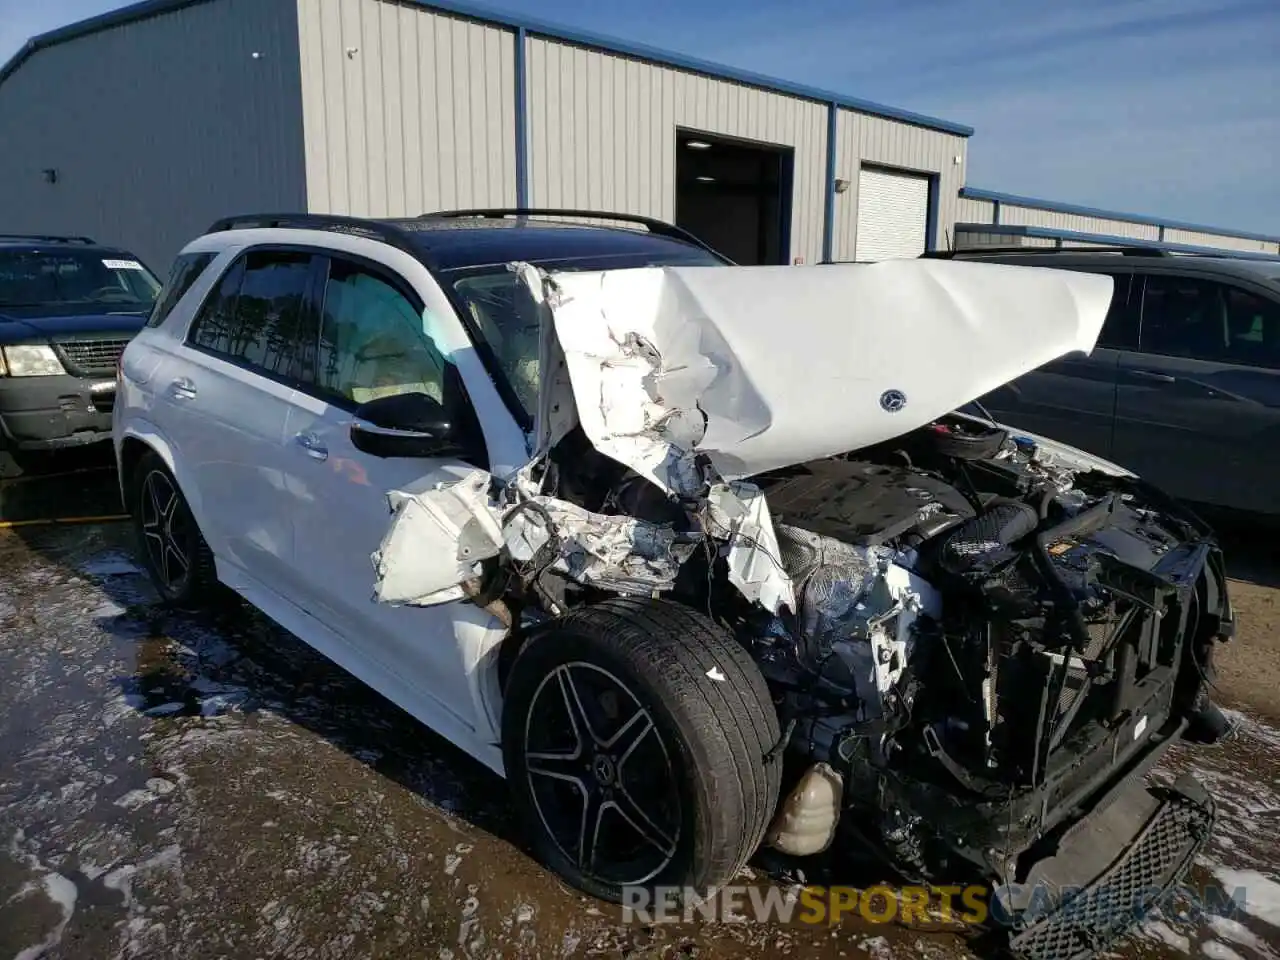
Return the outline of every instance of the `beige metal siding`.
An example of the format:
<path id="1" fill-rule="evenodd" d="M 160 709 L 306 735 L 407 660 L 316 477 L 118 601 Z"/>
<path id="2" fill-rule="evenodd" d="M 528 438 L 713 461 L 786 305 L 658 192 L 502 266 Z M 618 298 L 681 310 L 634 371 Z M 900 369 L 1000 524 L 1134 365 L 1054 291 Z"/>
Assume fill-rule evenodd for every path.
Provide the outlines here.
<path id="1" fill-rule="evenodd" d="M 826 169 L 826 105 L 542 38 L 528 39 L 529 166 L 532 204 L 539 206 L 593 208 L 675 219 L 676 128 L 682 128 L 795 148 L 790 255 L 813 263 L 821 258 Z"/>
<path id="2" fill-rule="evenodd" d="M 301 208 L 305 202 L 295 0 L 219 0 L 126 24 L 35 51 L 0 86 L 0 227 L 7 232 L 71 232 L 128 248 L 161 272 L 180 248 L 219 217 L 234 213 Z M 45 183 L 42 170 L 57 169 L 57 183 Z"/>
<path id="3" fill-rule="evenodd" d="M 958 194 L 963 182 L 967 142 L 965 138 L 900 122 L 841 109 L 837 119 L 837 179 L 849 181 L 849 187 L 836 198 L 833 257 L 838 260 L 853 259 L 856 247 L 859 171 L 864 164 L 939 175 L 936 245 L 944 249 L 954 233 L 959 200 Z"/>
<path id="4" fill-rule="evenodd" d="M 1001 204 L 1001 224 L 1024 225 L 1137 239 L 1158 240 L 1158 226 L 1142 224 L 1116 219 L 1106 219 L 1076 214 Z"/>
<path id="5" fill-rule="evenodd" d="M 1055 247 L 1054 239 L 964 230 L 957 231 L 955 248 L 962 250 L 983 247 Z"/>
<path id="6" fill-rule="evenodd" d="M 515 37 L 512 31 L 385 0 L 297 0 L 308 199 L 310 211 L 369 216 L 415 215 L 432 210 L 479 206 L 514 206 L 516 199 L 515 125 Z"/>
<path id="7" fill-rule="evenodd" d="M 973 223 L 990 224 L 994 222 L 994 205 L 992 201 L 968 198 L 963 196 L 958 198 L 956 210 L 957 222 L 964 223 Z"/>
<path id="8" fill-rule="evenodd" d="M 1210 233 L 1171 228 L 1166 228 L 1163 239 L 1168 242 L 1210 247 L 1236 251 L 1277 253 L 1277 243 Z"/>

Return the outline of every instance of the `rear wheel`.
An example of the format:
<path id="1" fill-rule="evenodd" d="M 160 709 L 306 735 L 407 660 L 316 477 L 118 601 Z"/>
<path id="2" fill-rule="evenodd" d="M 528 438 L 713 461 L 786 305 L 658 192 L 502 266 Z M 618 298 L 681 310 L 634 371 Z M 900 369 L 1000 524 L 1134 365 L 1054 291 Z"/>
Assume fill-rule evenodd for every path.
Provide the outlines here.
<path id="1" fill-rule="evenodd" d="M 216 582 L 212 555 L 174 478 L 160 457 L 149 451 L 139 461 L 132 473 L 130 506 L 142 560 L 163 601 L 178 606 L 195 605 L 208 598 Z"/>
<path id="2" fill-rule="evenodd" d="M 573 612 L 530 639 L 512 664 L 503 707 L 503 749 L 508 780 L 529 838 L 541 859 L 581 890 L 606 900 L 621 901 L 624 887 L 669 885 L 706 891 L 728 882 L 757 848 L 777 804 L 782 761 L 764 759 L 779 738 L 777 716 L 759 669 L 732 636 L 696 611 L 662 600 L 616 599 Z"/>

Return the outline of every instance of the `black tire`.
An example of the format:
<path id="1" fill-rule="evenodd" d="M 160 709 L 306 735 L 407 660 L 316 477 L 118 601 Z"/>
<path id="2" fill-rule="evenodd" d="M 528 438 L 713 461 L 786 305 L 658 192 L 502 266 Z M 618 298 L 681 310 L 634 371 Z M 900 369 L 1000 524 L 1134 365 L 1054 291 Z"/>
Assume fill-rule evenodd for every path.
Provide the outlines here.
<path id="1" fill-rule="evenodd" d="M 729 882 L 759 846 L 778 801 L 782 758 L 765 759 L 780 737 L 777 715 L 761 672 L 744 649 L 729 633 L 698 612 L 668 601 L 618 598 L 572 612 L 529 639 L 512 664 L 504 697 L 502 731 L 506 775 L 530 842 L 541 860 L 583 892 L 614 902 L 622 900 L 623 886 L 674 886 L 706 891 Z M 586 738 L 575 736 L 577 720 L 569 715 L 570 690 L 580 705 L 574 715 L 590 724 Z M 590 848 L 585 849 L 583 823 L 594 823 Z"/>
<path id="2" fill-rule="evenodd" d="M 162 459 L 149 450 L 136 463 L 129 478 L 128 508 L 133 520 L 140 558 L 163 601 L 169 605 L 179 607 L 199 606 L 210 598 L 217 586 L 213 556 L 176 481 Z"/>

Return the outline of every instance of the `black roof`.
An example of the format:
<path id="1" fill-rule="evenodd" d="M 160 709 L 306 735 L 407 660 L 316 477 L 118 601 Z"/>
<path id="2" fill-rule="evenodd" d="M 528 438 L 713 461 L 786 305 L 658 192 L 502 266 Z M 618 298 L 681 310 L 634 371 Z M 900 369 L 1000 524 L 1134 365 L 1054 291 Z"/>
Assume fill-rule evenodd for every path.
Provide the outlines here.
<path id="1" fill-rule="evenodd" d="M 986 261 L 1072 269 L 1131 268 L 1161 272 L 1215 273 L 1249 280 L 1275 282 L 1280 281 L 1280 258 L 1272 260 L 1233 256 L 1225 250 L 1221 256 L 1205 255 L 1183 255 L 1136 245 L 1132 247 L 1098 248 L 1001 248 L 986 250 L 980 247 L 947 252 L 942 258 Z M 939 258 L 939 254 L 926 254 L 927 258 Z"/>
<path id="2" fill-rule="evenodd" d="M 668 223 L 633 215 L 591 211 L 513 209 L 509 210 L 451 211 L 427 214 L 417 218 L 368 219 L 320 214 L 252 214 L 220 219 L 209 228 L 210 234 L 233 229 L 272 228 L 325 230 L 377 239 L 414 254 L 435 270 L 444 271 L 522 261 L 544 264 L 589 261 L 599 264 L 613 259 L 625 264 L 728 261 L 692 235 Z M 631 224 L 624 226 L 580 222 L 585 218 Z"/>
<path id="3" fill-rule="evenodd" d="M 436 269 L 445 270 L 522 261 L 540 263 L 595 258 L 605 255 L 642 258 L 651 256 L 665 261 L 686 254 L 691 258 L 706 259 L 707 251 L 683 240 L 627 228 L 523 219 L 425 219 L 388 221 L 408 231 L 411 243 L 420 250 Z"/>
<path id="4" fill-rule="evenodd" d="M 7 246 L 57 246 L 61 247 L 70 246 L 98 246 L 93 239 L 83 236 L 56 235 L 50 234 L 0 234 L 0 245 Z"/>

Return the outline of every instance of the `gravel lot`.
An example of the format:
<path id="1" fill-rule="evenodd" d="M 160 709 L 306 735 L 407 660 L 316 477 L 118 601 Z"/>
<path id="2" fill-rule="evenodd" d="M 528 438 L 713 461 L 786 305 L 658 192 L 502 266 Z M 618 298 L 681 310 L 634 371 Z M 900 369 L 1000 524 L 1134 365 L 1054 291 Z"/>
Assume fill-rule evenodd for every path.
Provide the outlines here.
<path id="1" fill-rule="evenodd" d="M 751 957 L 776 954 L 822 957 L 972 956 L 958 936 L 847 922 L 834 931 L 759 924 L 623 926 L 618 909 L 572 893 L 526 855 L 508 817 L 502 782 L 366 688 L 234 600 L 213 615 L 164 615 L 133 560 L 129 527 L 117 521 L 49 525 L 51 517 L 118 515 L 113 476 L 92 459 L 62 465 L 65 476 L 0 484 L 0 739 L 0 957 L 307 957 Z M 1239 920 L 1195 926 L 1171 916 L 1149 925 L 1116 955 L 1280 958 L 1280 648 L 1280 559 L 1257 531 L 1232 534 L 1241 634 L 1222 654 L 1220 698 L 1239 711 L 1237 734 L 1219 749 L 1177 752 L 1157 776 L 1192 767 L 1220 799 L 1220 825 L 1195 879 L 1248 888 L 1246 912 Z"/>

